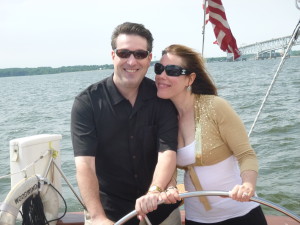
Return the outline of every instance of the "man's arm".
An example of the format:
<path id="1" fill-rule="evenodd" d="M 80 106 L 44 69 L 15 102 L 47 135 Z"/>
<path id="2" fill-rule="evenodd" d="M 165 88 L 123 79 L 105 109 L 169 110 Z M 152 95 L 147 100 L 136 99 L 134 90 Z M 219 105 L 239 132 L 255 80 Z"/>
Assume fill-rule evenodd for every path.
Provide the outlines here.
<path id="1" fill-rule="evenodd" d="M 158 161 L 156 165 L 152 181 L 151 186 L 156 186 L 163 190 L 166 188 L 172 178 L 174 171 L 176 167 L 176 152 L 171 150 L 167 150 L 163 152 L 159 152 L 158 157 Z M 154 192 L 149 192 L 145 195 L 136 200 L 135 210 L 136 208 L 138 215 L 138 219 L 142 220 L 148 212 L 152 212 L 152 211 L 157 209 L 157 204 L 159 199 L 160 193 L 159 191 L 152 191 Z"/>
<path id="2" fill-rule="evenodd" d="M 110 225 L 115 224 L 107 218 L 105 214 L 104 210 L 100 201 L 98 180 L 96 175 L 95 164 L 95 157 L 81 156 L 75 157 L 76 171 L 76 175 L 79 188 L 84 203 L 89 213 L 93 225 Z"/>
<path id="3" fill-rule="evenodd" d="M 170 181 L 176 168 L 176 152 L 171 150 L 166 150 L 166 151 L 158 153 L 158 161 L 156 165 L 152 181 L 151 186 L 155 185 L 159 187 L 163 190 L 164 190 Z"/>
<path id="4" fill-rule="evenodd" d="M 157 133 L 159 142 L 158 151 L 158 158 L 157 162 L 152 179 L 151 186 L 157 186 L 156 190 L 150 189 L 147 194 L 137 199 L 136 203 L 135 208 L 138 214 L 138 219 L 143 219 L 147 213 L 157 209 L 158 201 L 163 199 L 160 196 L 160 192 L 166 189 L 168 184 L 171 180 L 176 167 L 176 151 L 178 143 L 177 139 L 178 137 L 178 121 L 177 112 L 175 107 L 170 100 L 163 100 L 161 99 L 158 116 L 159 114 L 158 123 L 158 131 Z M 178 195 L 178 200 L 180 199 Z"/>

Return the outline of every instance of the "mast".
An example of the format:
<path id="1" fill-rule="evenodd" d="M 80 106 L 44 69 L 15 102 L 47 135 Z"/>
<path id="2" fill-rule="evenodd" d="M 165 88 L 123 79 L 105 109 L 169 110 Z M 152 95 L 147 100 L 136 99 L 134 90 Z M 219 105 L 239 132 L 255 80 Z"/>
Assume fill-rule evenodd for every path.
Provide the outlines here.
<path id="1" fill-rule="evenodd" d="M 203 21 L 202 33 L 203 37 L 202 44 L 202 56 L 204 59 L 204 49 L 205 37 L 205 33 L 206 17 L 206 8 L 207 0 L 204 0 L 204 4 L 203 8 L 204 12 Z"/>

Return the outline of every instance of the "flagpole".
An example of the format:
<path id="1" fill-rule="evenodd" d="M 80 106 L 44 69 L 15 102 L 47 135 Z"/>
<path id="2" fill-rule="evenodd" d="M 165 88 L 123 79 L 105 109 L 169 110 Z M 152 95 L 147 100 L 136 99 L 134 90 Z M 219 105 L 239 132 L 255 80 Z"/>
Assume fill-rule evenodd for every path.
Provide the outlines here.
<path id="1" fill-rule="evenodd" d="M 204 59 L 204 49 L 205 35 L 205 31 L 206 17 L 206 4 L 207 0 L 204 0 L 204 11 L 203 24 L 202 33 L 203 37 L 202 46 L 202 56 Z"/>

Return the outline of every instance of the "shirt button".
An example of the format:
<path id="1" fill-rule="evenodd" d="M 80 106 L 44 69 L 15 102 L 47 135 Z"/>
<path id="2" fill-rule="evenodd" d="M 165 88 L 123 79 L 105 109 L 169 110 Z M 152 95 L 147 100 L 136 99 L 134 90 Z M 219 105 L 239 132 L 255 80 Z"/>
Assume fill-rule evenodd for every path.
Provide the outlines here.
<path id="1" fill-rule="evenodd" d="M 132 135 L 131 134 L 130 139 L 133 139 L 135 137 Z"/>
<path id="2" fill-rule="evenodd" d="M 134 174 L 134 178 L 138 178 L 138 175 L 136 174 Z"/>
<path id="3" fill-rule="evenodd" d="M 131 157 L 134 159 L 136 159 L 136 156 L 134 155 Z"/>

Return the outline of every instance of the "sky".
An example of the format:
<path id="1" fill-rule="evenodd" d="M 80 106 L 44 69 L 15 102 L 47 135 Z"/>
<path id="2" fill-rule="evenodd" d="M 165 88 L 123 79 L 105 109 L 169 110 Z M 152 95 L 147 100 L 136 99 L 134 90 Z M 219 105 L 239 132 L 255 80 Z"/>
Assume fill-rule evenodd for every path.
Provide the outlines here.
<path id="1" fill-rule="evenodd" d="M 97 0 L 0 0 L 0 69 L 16 67 L 38 67 L 49 66 L 54 68 L 63 66 L 112 64 L 110 40 L 113 29 L 118 25 L 127 21 L 141 23 L 152 32 L 154 39 L 153 60 L 159 60 L 162 49 L 171 44 L 183 44 L 202 52 L 202 33 L 203 19 L 202 0 L 150 0 L 146 1 L 136 0 L 109 0 L 105 1 Z M 229 24 L 238 46 L 241 46 L 280 37 L 291 35 L 300 17 L 300 10 L 296 9 L 296 0 L 222 0 Z M 212 43 L 216 40 L 210 23 L 206 25 L 205 34 L 204 57 L 223 57 L 227 54 L 219 49 L 217 45 Z"/>

